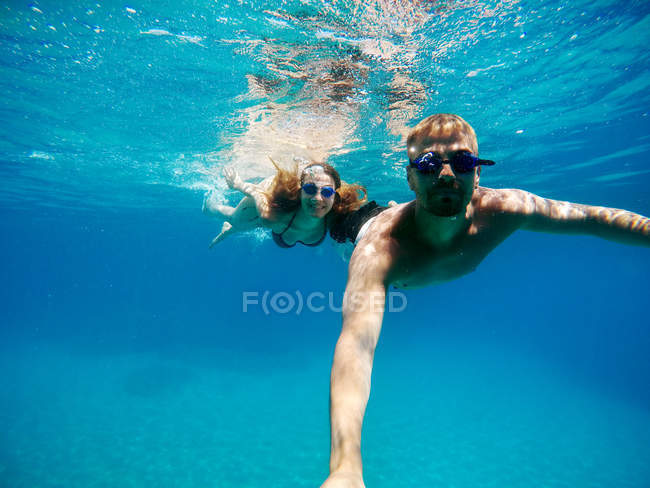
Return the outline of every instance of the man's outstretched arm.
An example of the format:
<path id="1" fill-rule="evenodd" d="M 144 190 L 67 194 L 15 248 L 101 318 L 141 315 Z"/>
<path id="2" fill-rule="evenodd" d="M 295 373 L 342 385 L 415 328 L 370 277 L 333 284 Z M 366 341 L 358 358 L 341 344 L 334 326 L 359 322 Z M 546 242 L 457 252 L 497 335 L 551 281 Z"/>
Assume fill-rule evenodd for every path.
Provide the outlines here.
<path id="1" fill-rule="evenodd" d="M 617 242 L 631 245 L 650 246 L 650 219 L 638 214 L 624 210 L 604 207 L 585 205 L 548 199 L 520 190 L 503 190 L 509 193 L 504 204 L 510 203 L 523 218 L 521 229 L 542 232 L 584 234 L 592 235 Z"/>
<path id="2" fill-rule="evenodd" d="M 331 374 L 330 395 L 331 450 L 330 457 L 330 475 L 321 488 L 362 488 L 361 434 L 363 419 L 370 392 L 372 367 L 375 348 L 380 334 L 385 302 L 385 270 L 389 257 L 381 255 L 371 243 L 366 244 L 362 243 L 355 251 L 350 263 L 348 281 L 344 298 L 342 330 L 336 346 Z"/>

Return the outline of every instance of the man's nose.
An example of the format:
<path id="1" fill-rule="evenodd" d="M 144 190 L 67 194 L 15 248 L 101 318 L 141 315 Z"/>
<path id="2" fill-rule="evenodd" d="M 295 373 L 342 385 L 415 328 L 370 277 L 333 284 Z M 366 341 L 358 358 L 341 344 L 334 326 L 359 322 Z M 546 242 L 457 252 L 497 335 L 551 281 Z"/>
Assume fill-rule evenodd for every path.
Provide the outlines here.
<path id="1" fill-rule="evenodd" d="M 439 179 L 447 180 L 451 180 L 455 178 L 455 174 L 452 169 L 450 164 L 444 162 L 438 176 Z"/>

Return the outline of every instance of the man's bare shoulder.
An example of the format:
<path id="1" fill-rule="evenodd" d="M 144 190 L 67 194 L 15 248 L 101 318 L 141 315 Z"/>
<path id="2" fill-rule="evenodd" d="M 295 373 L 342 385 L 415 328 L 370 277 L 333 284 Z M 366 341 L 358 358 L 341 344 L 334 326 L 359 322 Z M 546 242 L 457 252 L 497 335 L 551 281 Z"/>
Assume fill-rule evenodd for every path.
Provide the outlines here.
<path id="1" fill-rule="evenodd" d="M 380 245 L 385 245 L 394 240 L 400 229 L 408 223 L 414 212 L 415 205 L 415 201 L 405 203 L 396 205 L 385 210 L 377 215 L 360 244 L 366 241 L 376 246 Z"/>
<path id="2" fill-rule="evenodd" d="M 523 190 L 517 189 L 495 189 L 483 187 L 479 187 L 476 192 L 475 201 L 475 206 L 480 213 L 494 213 L 516 215 L 529 215 L 535 211 L 535 195 Z"/>
<path id="3" fill-rule="evenodd" d="M 356 246 L 350 262 L 350 271 L 361 268 L 366 269 L 370 267 L 387 272 L 391 267 L 399 248 L 399 239 L 396 237 L 401 229 L 409 219 L 413 212 L 414 202 L 411 202 L 394 206 L 377 215 L 365 235 Z"/>

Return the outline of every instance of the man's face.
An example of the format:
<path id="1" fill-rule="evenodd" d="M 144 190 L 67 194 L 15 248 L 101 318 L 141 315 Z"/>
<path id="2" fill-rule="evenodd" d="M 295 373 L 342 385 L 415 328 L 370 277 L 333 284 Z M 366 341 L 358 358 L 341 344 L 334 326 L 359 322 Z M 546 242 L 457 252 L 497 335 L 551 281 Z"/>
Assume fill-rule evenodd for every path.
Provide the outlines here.
<path id="1" fill-rule="evenodd" d="M 414 191 L 419 205 L 428 212 L 440 217 L 453 217 L 464 212 L 472 197 L 474 189 L 478 184 L 478 173 L 477 168 L 468 173 L 457 173 L 448 162 L 458 152 L 472 152 L 473 145 L 470 136 L 461 131 L 447 131 L 435 129 L 415 135 L 408 148 L 408 154 L 411 161 L 424 153 L 432 152 L 445 162 L 437 172 L 424 174 L 414 168 L 408 167 L 408 179 L 410 188 Z"/>

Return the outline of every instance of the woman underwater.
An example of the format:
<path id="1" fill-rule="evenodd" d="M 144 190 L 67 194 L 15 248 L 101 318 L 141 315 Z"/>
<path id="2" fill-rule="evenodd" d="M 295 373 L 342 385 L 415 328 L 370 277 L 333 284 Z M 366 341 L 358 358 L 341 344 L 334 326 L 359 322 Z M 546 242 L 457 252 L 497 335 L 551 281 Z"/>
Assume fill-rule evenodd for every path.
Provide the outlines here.
<path id="1" fill-rule="evenodd" d="M 236 208 L 215 203 L 209 194 L 205 199 L 203 209 L 204 213 L 226 219 L 218 236 L 213 239 L 210 248 L 231 233 L 261 227 L 271 228 L 273 241 L 280 247 L 289 248 L 298 243 L 309 246 L 316 246 L 322 243 L 329 230 L 335 240 L 343 242 L 347 239 L 353 241 L 364 222 L 384 209 L 373 202 L 367 203 L 366 188 L 357 184 L 348 184 L 342 181 L 338 172 L 330 164 L 313 162 L 301 168 L 295 167 L 292 171 L 281 168 L 273 162 L 277 172 L 275 176 L 257 184 L 244 182 L 232 168 L 224 169 L 224 176 L 229 187 L 238 190 L 246 195 Z"/>

